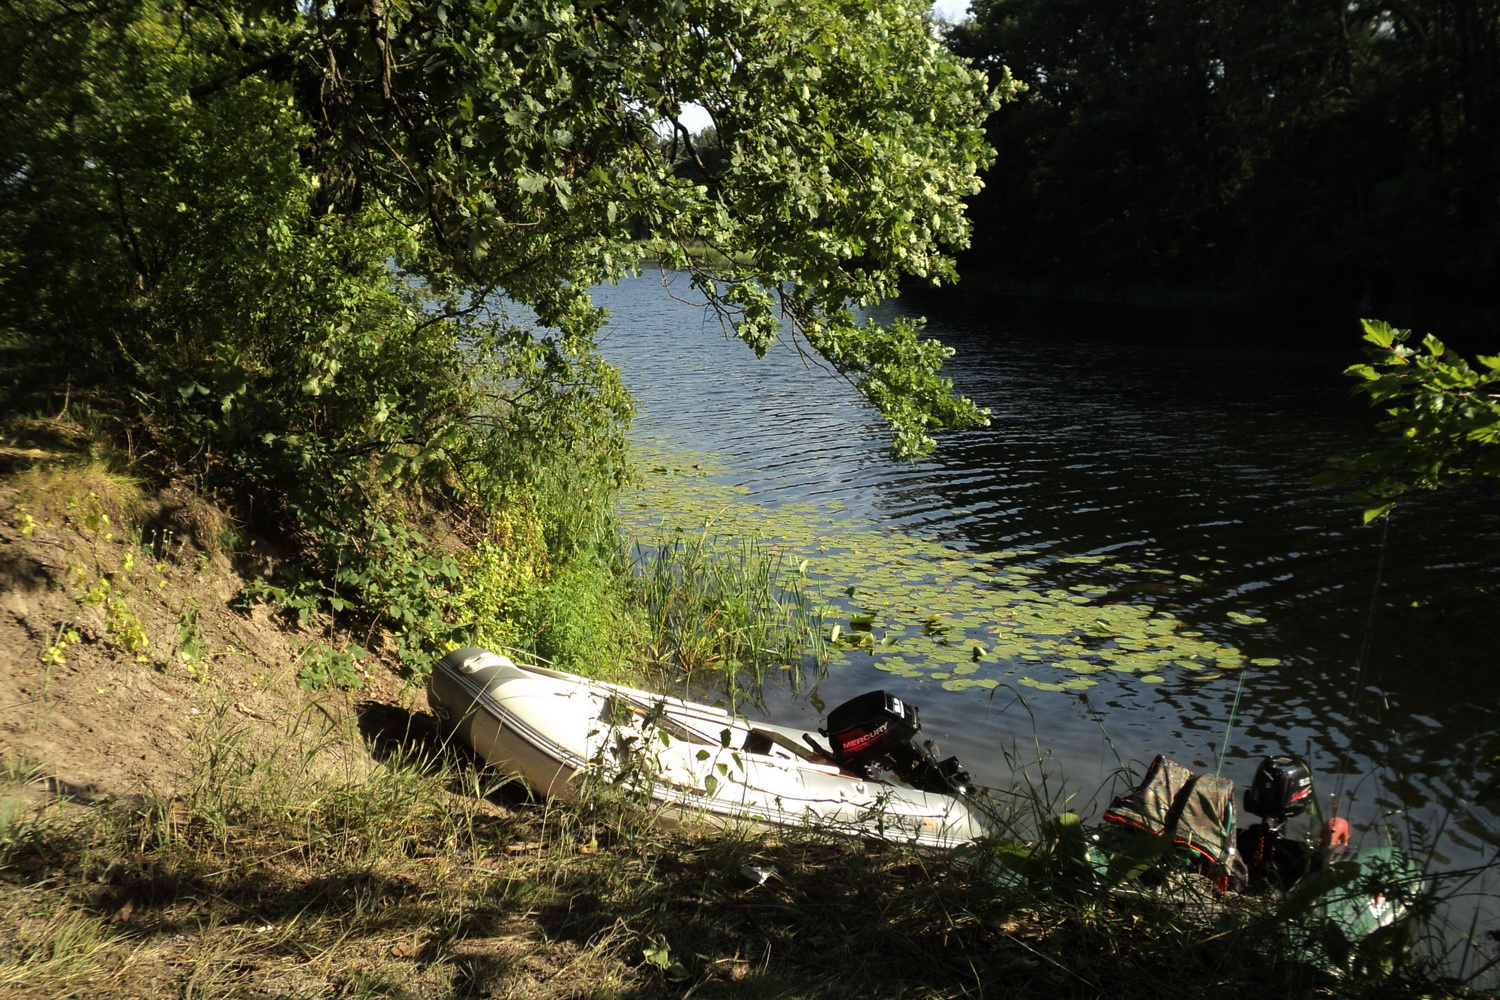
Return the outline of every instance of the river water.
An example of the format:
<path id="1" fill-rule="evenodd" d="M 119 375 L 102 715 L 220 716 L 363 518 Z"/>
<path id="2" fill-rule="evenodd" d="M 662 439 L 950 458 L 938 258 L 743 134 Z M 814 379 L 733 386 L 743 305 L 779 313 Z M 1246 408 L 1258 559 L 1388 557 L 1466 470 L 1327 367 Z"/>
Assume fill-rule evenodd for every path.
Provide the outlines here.
<path id="1" fill-rule="evenodd" d="M 1500 551 L 1500 506 L 1491 495 L 1442 494 L 1402 505 L 1388 527 L 1360 525 L 1358 510 L 1312 482 L 1328 456 L 1371 447 L 1374 414 L 1351 396 L 1340 369 L 1360 358 L 1356 333 L 1341 352 L 1269 347 L 1206 323 L 1186 336 L 1155 338 L 991 311 L 929 316 L 928 330 L 958 352 L 945 369 L 959 390 L 993 411 L 991 426 L 949 435 L 930 459 L 908 466 L 890 462 L 883 424 L 852 388 L 788 349 L 758 360 L 694 303 L 683 276 L 649 274 L 597 292 L 612 316 L 602 344 L 637 401 L 636 440 L 657 449 L 714 456 L 712 480 L 758 510 L 823 511 L 823 536 L 871 530 L 952 553 L 923 585 L 943 589 L 942 565 L 971 569 L 962 554 L 1039 580 L 1035 590 L 1092 610 L 1126 607 L 1184 638 L 1240 653 L 1238 667 L 1210 672 L 1190 659 L 1161 669 L 1085 666 L 1087 680 L 1062 688 L 1046 642 L 1032 636 L 1032 651 L 992 656 L 1001 628 L 943 630 L 943 643 L 977 642 L 976 666 L 938 675 L 861 650 L 834 659 L 816 694 L 829 705 L 868 688 L 884 687 L 920 706 L 925 730 L 985 783 L 1003 783 L 1018 765 L 1030 762 L 1086 816 L 1103 808 L 1122 764 L 1138 775 L 1156 753 L 1248 783 L 1259 757 L 1285 748 L 1309 757 L 1322 804 L 1347 816 L 1364 842 L 1412 843 L 1436 873 L 1484 865 L 1496 858 L 1500 819 L 1473 798 L 1490 776 L 1480 751 L 1500 728 L 1494 623 L 1457 613 L 1447 600 L 1454 587 L 1476 581 L 1494 586 Z M 1496 879 L 1442 879 L 1456 922 L 1494 928 Z M 815 722 L 818 713 L 805 696 L 771 693 L 768 707 L 784 721 Z M 1489 952 L 1455 944 L 1465 925 L 1443 937 L 1451 963 L 1474 969 Z M 1026 618 L 1026 608 L 1009 604 L 1008 623 Z M 815 557 L 823 546 L 793 541 Z"/>

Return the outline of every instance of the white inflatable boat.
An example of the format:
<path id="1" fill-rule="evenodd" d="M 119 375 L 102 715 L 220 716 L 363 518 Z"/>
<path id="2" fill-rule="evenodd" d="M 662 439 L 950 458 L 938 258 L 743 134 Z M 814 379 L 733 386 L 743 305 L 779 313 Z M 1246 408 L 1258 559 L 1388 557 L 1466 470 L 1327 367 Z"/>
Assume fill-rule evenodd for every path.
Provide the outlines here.
<path id="1" fill-rule="evenodd" d="M 668 819 L 783 826 L 801 826 L 928 847 L 952 848 L 989 834 L 981 802 L 954 758 L 939 762 L 910 739 L 919 727 L 915 709 L 882 692 L 870 692 L 830 713 L 826 750 L 810 732 L 744 720 L 717 708 L 517 662 L 496 652 L 470 648 L 452 651 L 437 664 L 428 683 L 428 701 L 443 727 L 494 767 L 518 777 L 537 793 L 565 800 L 576 798 L 583 781 L 599 780 L 629 787 L 661 804 Z"/>

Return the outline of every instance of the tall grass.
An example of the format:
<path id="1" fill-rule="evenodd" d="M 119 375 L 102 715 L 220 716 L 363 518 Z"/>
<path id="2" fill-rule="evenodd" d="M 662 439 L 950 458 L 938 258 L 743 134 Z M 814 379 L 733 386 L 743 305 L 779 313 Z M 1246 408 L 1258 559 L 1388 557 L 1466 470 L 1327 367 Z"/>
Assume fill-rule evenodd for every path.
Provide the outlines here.
<path id="1" fill-rule="evenodd" d="M 644 623 L 650 654 L 655 661 L 691 673 L 718 671 L 731 691 L 757 697 L 770 676 L 785 672 L 795 686 L 805 670 L 821 665 L 825 659 L 822 608 L 804 585 L 800 573 L 787 565 L 784 554 L 752 539 L 728 539 L 678 530 L 652 544 L 637 544 L 632 561 L 633 597 Z"/>
<path id="2" fill-rule="evenodd" d="M 22 514 L 36 524 L 69 524 L 96 536 L 111 537 L 138 521 L 148 505 L 141 480 L 119 473 L 99 460 L 82 460 L 66 463 L 27 467 L 13 479 L 19 495 Z"/>

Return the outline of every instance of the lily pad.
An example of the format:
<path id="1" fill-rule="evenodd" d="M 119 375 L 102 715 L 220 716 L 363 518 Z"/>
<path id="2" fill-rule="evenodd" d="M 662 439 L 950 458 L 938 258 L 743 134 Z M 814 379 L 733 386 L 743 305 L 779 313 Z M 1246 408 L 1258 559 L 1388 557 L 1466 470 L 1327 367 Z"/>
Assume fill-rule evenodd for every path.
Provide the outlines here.
<path id="1" fill-rule="evenodd" d="M 972 688 L 993 689 L 999 686 L 999 681 L 989 678 L 972 679 L 968 677 L 944 681 L 941 686 L 944 690 L 953 691 L 967 690 Z"/>
<path id="2" fill-rule="evenodd" d="M 799 584 L 810 608 L 823 614 L 824 653 L 830 664 L 874 658 L 876 668 L 903 677 L 929 677 L 951 690 L 953 685 L 993 687 L 1012 678 L 1018 664 L 1062 669 L 1074 674 L 1060 685 L 1029 678 L 1035 690 L 1080 690 L 1108 674 L 1108 684 L 1160 683 L 1176 670 L 1204 680 L 1244 665 L 1248 658 L 1212 622 L 1184 620 L 1166 604 L 1171 587 L 1161 587 L 1157 605 L 1136 594 L 1131 601 L 1111 600 L 1122 577 L 1178 577 L 1188 583 L 1202 583 L 1201 577 L 1152 563 L 1159 557 L 1145 552 L 1139 564 L 1095 553 L 1047 553 L 1024 549 L 972 552 L 906 532 L 898 526 L 848 514 L 840 503 L 760 505 L 745 499 L 745 487 L 727 482 L 726 464 L 712 456 L 643 451 L 636 468 L 665 470 L 643 475 L 637 488 L 622 495 L 619 516 L 627 532 L 645 548 L 668 536 L 719 539 L 727 552 L 746 542 L 770 545 L 781 558 L 782 570 Z M 1233 610 L 1227 620 L 1237 626 L 1261 624 L 1264 619 Z M 1269 667 L 1280 661 L 1258 656 L 1250 664 Z"/>

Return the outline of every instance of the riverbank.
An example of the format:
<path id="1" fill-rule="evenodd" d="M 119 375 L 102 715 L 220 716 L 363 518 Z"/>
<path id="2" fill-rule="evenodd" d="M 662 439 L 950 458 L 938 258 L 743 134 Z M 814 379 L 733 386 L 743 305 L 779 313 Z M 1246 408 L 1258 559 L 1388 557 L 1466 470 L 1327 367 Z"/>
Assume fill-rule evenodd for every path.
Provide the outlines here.
<path id="1" fill-rule="evenodd" d="M 233 541 L 222 513 L 180 488 L 151 490 L 82 458 L 87 448 L 61 434 L 52 441 L 9 442 L 0 493 L 0 651 L 0 942 L 0 996 L 550 997 L 881 996 L 1213 997 L 1224 994 L 1434 996 L 1441 984 L 1377 974 L 1339 981 L 1302 966 L 1265 960 L 1253 934 L 1222 934 L 1150 901 L 998 888 L 955 859 L 798 834 L 663 832 L 631 803 L 600 799 L 573 808 L 529 800 L 438 743 L 420 692 L 384 662 L 371 662 L 359 690 L 311 692 L 298 689 L 299 656 L 317 637 L 317 622 L 291 629 L 265 605 L 235 606 L 234 597 L 271 559 L 254 538 Z M 776 873 L 759 886 L 740 874 L 750 864 Z"/>

